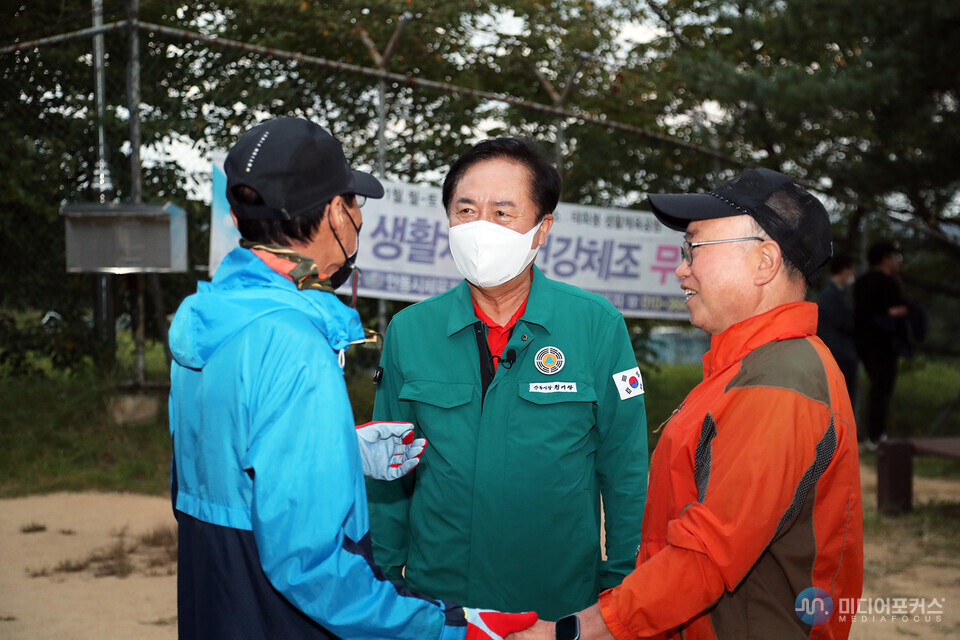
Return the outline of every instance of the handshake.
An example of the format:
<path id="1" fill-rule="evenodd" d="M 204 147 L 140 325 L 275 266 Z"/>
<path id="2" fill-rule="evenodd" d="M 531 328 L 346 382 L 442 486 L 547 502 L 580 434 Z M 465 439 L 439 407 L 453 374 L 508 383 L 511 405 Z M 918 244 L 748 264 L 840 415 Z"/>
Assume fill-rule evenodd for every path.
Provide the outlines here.
<path id="1" fill-rule="evenodd" d="M 538 616 L 535 612 L 513 613 L 505 613 L 489 610 L 464 608 L 468 625 L 464 640 L 580 640 L 580 632 L 579 619 L 577 615 L 566 616 L 555 623 L 538 620 Z M 612 640 L 612 636 L 608 634 L 603 636 Z"/>

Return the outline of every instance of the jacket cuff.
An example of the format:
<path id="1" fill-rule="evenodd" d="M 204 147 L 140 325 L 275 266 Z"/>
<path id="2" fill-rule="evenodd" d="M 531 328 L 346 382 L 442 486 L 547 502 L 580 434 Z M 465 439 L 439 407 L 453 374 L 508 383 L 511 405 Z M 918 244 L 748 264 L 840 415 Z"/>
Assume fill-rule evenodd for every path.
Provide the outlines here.
<path id="1" fill-rule="evenodd" d="M 601 615 L 605 624 L 613 636 L 618 640 L 632 640 L 636 638 L 636 634 L 631 633 L 629 629 L 621 622 L 617 610 L 617 604 L 619 592 L 619 588 L 613 588 L 605 591 L 600 594 L 598 601 Z"/>
<path id="2" fill-rule="evenodd" d="M 439 640 L 465 640 L 467 629 L 467 625 L 459 626 L 455 626 L 447 624 L 444 624 L 441 629 Z"/>

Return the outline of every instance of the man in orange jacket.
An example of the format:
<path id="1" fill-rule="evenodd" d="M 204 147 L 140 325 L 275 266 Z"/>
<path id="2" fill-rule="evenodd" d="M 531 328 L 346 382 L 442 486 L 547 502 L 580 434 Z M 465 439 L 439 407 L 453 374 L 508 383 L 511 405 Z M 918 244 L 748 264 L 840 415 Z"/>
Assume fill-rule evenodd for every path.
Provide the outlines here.
<path id="1" fill-rule="evenodd" d="M 861 497 L 855 423 L 843 376 L 826 346 L 816 337 L 817 307 L 805 300 L 806 284 L 831 255 L 830 224 L 822 203 L 778 172 L 753 168 L 705 194 L 650 195 L 653 212 L 666 226 L 685 232 L 681 263 L 676 269 L 693 325 L 711 334 L 711 349 L 704 357 L 704 378 L 669 418 L 653 456 L 637 566 L 620 585 L 602 593 L 597 604 L 555 623 L 542 622 L 510 639 L 685 638 L 846 638 L 862 587 L 863 561 Z"/>

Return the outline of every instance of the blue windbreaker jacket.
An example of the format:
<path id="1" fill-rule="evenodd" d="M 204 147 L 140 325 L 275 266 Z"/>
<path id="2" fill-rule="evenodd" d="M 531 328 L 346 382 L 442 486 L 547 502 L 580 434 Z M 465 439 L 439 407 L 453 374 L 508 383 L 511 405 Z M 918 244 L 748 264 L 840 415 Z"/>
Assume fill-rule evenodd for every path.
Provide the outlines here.
<path id="1" fill-rule="evenodd" d="M 313 290 L 301 291 L 247 250 L 237 248 L 226 257 L 210 283 L 200 283 L 197 293 L 184 300 L 170 328 L 170 345 L 174 355 L 169 408 L 173 453 L 172 494 L 179 525 L 178 605 L 180 638 L 435 638 L 463 640 L 467 624 L 461 608 L 413 594 L 386 581 L 372 559 L 364 482 L 354 422 L 339 359 L 349 344 L 364 338 L 358 313 L 342 303 L 334 294 Z"/>

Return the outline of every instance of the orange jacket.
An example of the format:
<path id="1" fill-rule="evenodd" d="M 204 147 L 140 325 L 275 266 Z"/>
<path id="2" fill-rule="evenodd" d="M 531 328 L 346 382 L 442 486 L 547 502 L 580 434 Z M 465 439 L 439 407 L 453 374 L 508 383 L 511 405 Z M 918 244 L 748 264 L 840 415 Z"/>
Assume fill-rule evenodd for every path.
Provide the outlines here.
<path id="1" fill-rule="evenodd" d="M 860 599 L 863 570 L 862 514 L 856 429 L 844 379 L 826 346 L 816 337 L 817 309 L 813 303 L 799 302 L 781 306 L 737 324 L 712 338 L 710 351 L 704 356 L 704 380 L 693 389 L 668 422 L 653 456 L 637 567 L 618 587 L 602 592 L 599 603 L 605 622 L 617 640 L 642 637 L 705 639 L 722 638 L 847 638 L 852 616 L 841 614 L 840 599 Z M 796 612 L 798 595 L 813 586 L 829 592 L 834 611 L 826 621 L 811 626 Z"/>

